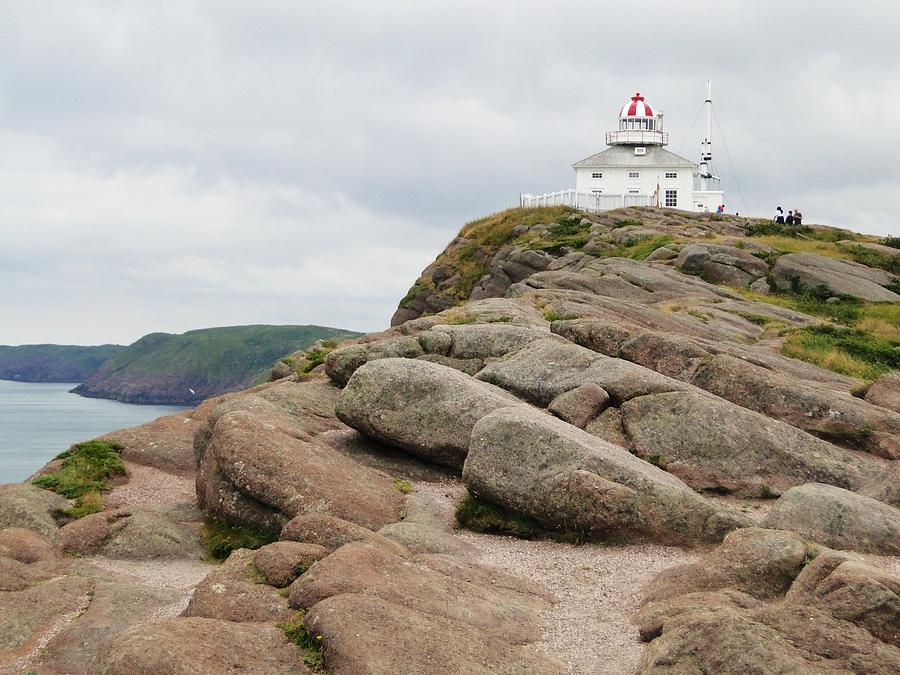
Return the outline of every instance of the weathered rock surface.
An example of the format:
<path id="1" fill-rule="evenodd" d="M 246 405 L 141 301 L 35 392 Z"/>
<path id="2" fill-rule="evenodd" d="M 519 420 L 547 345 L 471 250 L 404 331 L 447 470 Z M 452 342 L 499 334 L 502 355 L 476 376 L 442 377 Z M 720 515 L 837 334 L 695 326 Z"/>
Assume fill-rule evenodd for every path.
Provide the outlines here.
<path id="1" fill-rule="evenodd" d="M 202 415 L 196 411 L 161 417 L 146 424 L 114 431 L 99 437 L 103 440 L 117 441 L 125 447 L 120 451 L 124 460 L 138 464 L 152 466 L 161 470 L 182 475 L 191 475 L 196 470 L 193 449 L 193 437 L 197 430 L 205 421 Z"/>
<path id="2" fill-rule="evenodd" d="M 2 484 L 0 488 L 0 528 L 23 528 L 32 530 L 51 538 L 55 538 L 58 528 L 54 515 L 57 511 L 71 507 L 72 502 L 57 494 L 29 484 Z"/>
<path id="3" fill-rule="evenodd" d="M 645 600 L 657 601 L 703 591 L 718 591 L 729 588 L 740 591 L 758 599 L 768 599 L 784 594 L 808 561 L 812 545 L 794 533 L 750 527 L 734 531 L 727 535 L 720 546 L 696 563 L 668 569 L 657 576 L 645 590 Z"/>
<path id="4" fill-rule="evenodd" d="M 676 392 L 637 397 L 623 404 L 621 408 L 625 431 L 638 455 L 645 458 L 654 457 L 670 471 L 695 488 L 758 495 L 766 486 L 778 489 L 808 482 L 824 482 L 855 490 L 884 474 L 880 464 L 860 458 L 791 426 L 716 398 L 694 392 Z"/>
<path id="5" fill-rule="evenodd" d="M 341 395 L 336 411 L 341 420 L 364 434 L 404 449 L 426 460 L 458 468 L 462 466 L 468 448 L 471 429 L 480 418 L 492 410 L 522 404 L 513 396 L 496 387 L 475 381 L 469 376 L 433 363 L 406 359 L 383 359 L 370 362 L 356 371 Z"/>
<path id="6" fill-rule="evenodd" d="M 280 588 L 288 585 L 317 561 L 326 556 L 329 552 L 325 547 L 315 544 L 307 544 L 290 541 L 280 541 L 260 547 L 254 555 L 253 563 L 258 571 L 264 576 L 268 584 Z"/>
<path id="7" fill-rule="evenodd" d="M 763 527 L 788 530 L 829 547 L 885 555 L 900 555 L 900 510 L 870 498 L 830 485 L 812 483 L 791 488 L 785 492 L 773 506 L 762 522 Z"/>
<path id="8" fill-rule="evenodd" d="M 560 664 L 498 638 L 490 629 L 483 630 L 465 622 L 414 609 L 365 594 L 347 593 L 326 598 L 312 607 L 307 614 L 307 625 L 316 635 L 322 635 L 330 669 L 336 673 L 413 673 L 425 675 L 441 675 L 445 673 L 494 673 L 508 675 L 529 672 L 552 674 L 565 672 Z"/>
<path id="9" fill-rule="evenodd" d="M 900 666 L 900 606 L 898 578 L 853 559 L 850 554 L 825 550 L 788 532 L 751 528 L 730 533 L 722 545 L 695 564 L 670 569 L 657 576 L 645 591 L 649 603 L 634 617 L 643 640 L 651 641 L 641 661 L 640 672 L 666 673 L 685 672 L 829 672 L 892 673 Z"/>
<path id="10" fill-rule="evenodd" d="M 199 584 L 182 616 L 189 617 L 203 617 L 234 622 L 275 622 L 287 620 L 291 614 L 286 599 L 280 595 L 274 587 L 251 577 L 253 570 L 255 551 L 241 549 L 233 552 L 224 563 L 208 575 Z"/>
<path id="11" fill-rule="evenodd" d="M 405 551 L 401 546 L 381 535 L 362 526 L 335 517 L 322 514 L 311 513 L 297 516 L 285 524 L 280 536 L 280 540 L 320 545 L 330 552 L 339 548 L 348 543 L 360 541 L 382 547 L 390 553 L 396 555 L 404 555 Z"/>
<path id="12" fill-rule="evenodd" d="M 65 551 L 81 555 L 101 554 L 114 559 L 200 558 L 199 536 L 196 529 L 165 514 L 151 509 L 119 509 L 89 515 L 65 525 L 59 532 L 60 543 Z"/>
<path id="13" fill-rule="evenodd" d="M 577 427 L 584 428 L 605 409 L 609 402 L 609 394 L 599 386 L 593 383 L 588 383 L 563 393 L 553 399 L 548 406 L 549 412 Z"/>
<path id="14" fill-rule="evenodd" d="M 361 593 L 420 612 L 467 624 L 512 644 L 523 644 L 539 638 L 540 612 L 546 608 L 546 600 L 516 591 L 498 584 L 490 585 L 461 580 L 427 566 L 386 552 L 382 548 L 365 543 L 350 543 L 320 561 L 291 585 L 290 600 L 291 607 L 307 609 L 328 598 L 349 593 Z"/>
<path id="15" fill-rule="evenodd" d="M 301 674 L 310 672 L 302 662 L 299 650 L 287 640 L 281 631 L 273 625 L 254 623 L 242 623 L 200 618 L 179 618 L 164 621 L 152 622 L 129 628 L 116 637 L 105 654 L 99 658 L 94 671 L 102 675 L 205 675 L 209 673 L 244 672 L 271 675 Z"/>
<path id="16" fill-rule="evenodd" d="M 900 413 L 900 371 L 895 371 L 882 376 L 872 383 L 866 392 L 865 396 L 865 400 L 870 403 Z"/>
<path id="17" fill-rule="evenodd" d="M 891 273 L 853 262 L 820 256 L 808 253 L 793 253 L 780 256 L 772 268 L 771 277 L 777 288 L 790 290 L 793 286 L 813 290 L 821 288 L 835 295 L 846 295 L 873 302 L 900 302 L 900 296 L 884 287 L 896 279 Z"/>
<path id="18" fill-rule="evenodd" d="M 617 447 L 541 412 L 525 407 L 499 409 L 482 418 L 472 430 L 472 441 L 463 471 L 463 477 L 469 489 L 478 496 L 533 518 L 553 530 L 582 532 L 594 537 L 637 539 L 686 543 L 719 541 L 729 531 L 746 523 L 742 517 L 703 498 L 675 477 Z"/>
<path id="19" fill-rule="evenodd" d="M 754 256 L 746 250 L 732 246 L 702 243 L 693 243 L 682 248 L 675 263 L 680 270 L 701 275 L 709 281 L 737 286 L 747 285 L 756 279 L 765 276 L 769 267 L 765 261 Z"/>

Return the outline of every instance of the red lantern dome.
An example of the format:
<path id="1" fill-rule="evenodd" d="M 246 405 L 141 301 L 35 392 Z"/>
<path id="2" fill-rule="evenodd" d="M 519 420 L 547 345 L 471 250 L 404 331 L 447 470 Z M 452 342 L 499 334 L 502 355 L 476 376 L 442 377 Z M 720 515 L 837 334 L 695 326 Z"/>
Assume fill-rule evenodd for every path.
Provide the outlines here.
<path id="1" fill-rule="evenodd" d="M 619 115 L 619 118 L 636 117 L 653 117 L 654 113 L 653 109 L 644 99 L 640 92 L 636 92 L 629 102 L 624 105 Z"/>

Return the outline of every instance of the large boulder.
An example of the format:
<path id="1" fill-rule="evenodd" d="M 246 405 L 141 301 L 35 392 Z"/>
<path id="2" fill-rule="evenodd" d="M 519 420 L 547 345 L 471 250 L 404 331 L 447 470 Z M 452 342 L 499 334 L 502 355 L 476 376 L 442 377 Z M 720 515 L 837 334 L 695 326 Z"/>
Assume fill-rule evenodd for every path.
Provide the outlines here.
<path id="1" fill-rule="evenodd" d="M 887 504 L 831 485 L 813 483 L 794 487 L 786 491 L 767 514 L 761 524 L 768 528 L 789 530 L 826 546 L 834 548 L 886 555 L 900 555 L 900 510 Z"/>
<path id="2" fill-rule="evenodd" d="M 281 588 L 288 585 L 313 564 L 327 555 L 329 551 L 321 545 L 296 542 L 292 541 L 279 541 L 261 547 L 254 555 L 253 562 L 255 567 L 263 576 L 269 585 Z"/>
<path id="3" fill-rule="evenodd" d="M 834 295 L 846 295 L 873 302 L 900 302 L 900 295 L 884 287 L 896 280 L 895 275 L 883 270 L 871 268 L 858 263 L 815 255 L 808 253 L 791 253 L 779 257 L 771 270 L 771 279 L 777 289 L 788 290 L 795 288 L 817 290 L 821 288 Z"/>
<path id="4" fill-rule="evenodd" d="M 813 605 L 827 609 L 835 617 L 855 624 L 865 629 L 882 641 L 900 648 L 900 578 L 839 552 L 824 551 L 805 567 L 784 598 L 786 604 Z"/>
<path id="5" fill-rule="evenodd" d="M 471 430 L 478 419 L 498 408 L 522 405 L 515 397 L 494 386 L 479 382 L 462 373 L 434 363 L 405 359 L 383 359 L 370 362 L 356 371 L 341 394 L 336 410 L 339 419 L 366 435 L 404 449 L 426 460 L 457 468 L 461 468 L 468 448 Z"/>
<path id="6" fill-rule="evenodd" d="M 53 539 L 56 535 L 58 525 L 55 516 L 58 511 L 71 507 L 72 502 L 57 494 L 29 484 L 1 484 L 0 489 L 0 528 L 23 528 L 33 530 Z"/>
<path id="7" fill-rule="evenodd" d="M 291 607 L 307 610 L 327 598 L 348 593 L 361 593 L 420 612 L 467 624 L 510 643 L 523 644 L 539 639 L 540 613 L 549 607 L 545 599 L 512 589 L 509 585 L 479 583 L 472 580 L 455 578 L 446 569 L 439 571 L 432 567 L 391 554 L 380 547 L 358 542 L 348 544 L 320 561 L 291 584 L 289 600 Z"/>
<path id="8" fill-rule="evenodd" d="M 608 357 L 581 346 L 554 337 L 535 341 L 485 367 L 475 378 L 499 386 L 536 405 L 547 406 L 559 395 L 588 383 L 596 384 L 608 393 L 613 404 L 617 405 L 634 397 L 652 393 L 693 390 L 691 386 L 625 360 Z"/>
<path id="9" fill-rule="evenodd" d="M 216 463 L 218 470 L 237 491 L 273 509 L 286 520 L 302 513 L 318 512 L 332 515 L 376 529 L 398 519 L 402 497 L 393 486 L 393 479 L 383 473 L 365 467 L 344 456 L 309 434 L 302 435 L 294 428 L 271 418 L 240 410 L 228 413 L 218 420 L 205 451 Z"/>
<path id="10" fill-rule="evenodd" d="M 870 403 L 900 413 L 900 371 L 893 371 L 879 378 L 872 383 L 867 390 L 865 396 L 865 400 Z"/>
<path id="11" fill-rule="evenodd" d="M 472 439 L 462 476 L 470 491 L 482 498 L 533 518 L 551 530 L 583 533 L 595 538 L 640 539 L 678 543 L 717 542 L 729 531 L 748 523 L 742 517 L 703 498 L 674 476 L 632 455 L 624 449 L 605 442 L 573 426 L 532 408 L 522 406 L 497 410 L 483 417 L 472 430 Z"/>
<path id="12" fill-rule="evenodd" d="M 174 558 L 199 558 L 201 554 L 198 534 L 195 528 L 174 518 L 167 514 L 153 509 L 118 509 L 89 515 L 66 525 L 59 532 L 59 538 L 63 549 L 70 553 L 81 555 L 101 554 L 109 558 L 139 560 Z"/>
<path id="13" fill-rule="evenodd" d="M 301 659 L 302 653 L 287 640 L 281 630 L 272 625 L 256 623 L 241 623 L 201 618 L 179 618 L 145 623 L 127 629 L 114 638 L 105 652 L 98 659 L 92 671 L 102 675 L 205 675 L 209 673 L 244 672 L 266 675 L 306 674 L 310 672 Z"/>
<path id="14" fill-rule="evenodd" d="M 737 492 L 752 495 L 809 482 L 822 482 L 855 490 L 884 474 L 879 464 L 858 457 L 789 425 L 701 392 L 665 393 L 635 398 L 621 405 L 624 428 L 637 454 L 648 459 L 653 458 L 693 487 L 707 490 Z"/>
<path id="15" fill-rule="evenodd" d="M 203 617 L 234 622 L 274 622 L 287 620 L 291 614 L 286 600 L 273 586 L 260 582 L 254 565 L 255 551 L 241 549 L 233 552 L 224 563 L 209 574 L 200 582 L 182 615 L 186 617 Z"/>
<path id="16" fill-rule="evenodd" d="M 787 423 L 804 430 L 827 438 L 854 439 L 857 446 L 870 452 L 891 458 L 884 437 L 900 434 L 900 414 L 854 397 L 845 392 L 835 391 L 729 355 L 721 354 L 705 361 L 696 371 L 691 379 L 692 383 L 729 401 Z"/>
<path id="17" fill-rule="evenodd" d="M 167 472 L 183 475 L 192 475 L 196 469 L 193 450 L 193 436 L 205 420 L 194 411 L 161 417 L 145 424 L 110 432 L 100 437 L 101 440 L 116 441 L 124 446 L 121 452 L 123 459 L 138 464 L 151 466 Z"/>
<path id="18" fill-rule="evenodd" d="M 695 563 L 669 568 L 660 573 L 644 590 L 645 600 L 654 602 L 698 592 L 734 589 L 758 599 L 768 599 L 783 595 L 811 558 L 816 548 L 794 533 L 750 527 L 734 531 L 727 535 L 721 545 Z"/>
<path id="19" fill-rule="evenodd" d="M 699 274 L 711 282 L 739 286 L 747 285 L 755 279 L 765 276 L 769 267 L 767 263 L 746 250 L 732 246 L 702 243 L 693 243 L 681 249 L 675 264 L 682 271 Z"/>
<path id="20" fill-rule="evenodd" d="M 322 635 L 329 668 L 335 673 L 415 673 L 423 675 L 442 675 L 446 673 L 494 673 L 502 675 L 515 675 L 526 672 L 537 672 L 548 675 L 565 672 L 560 664 L 521 646 L 511 644 L 495 635 L 490 629 L 483 630 L 465 622 L 417 610 L 362 593 L 348 593 L 327 598 L 313 606 L 306 614 L 307 627 L 316 635 Z"/>
<path id="21" fill-rule="evenodd" d="M 394 555 L 404 555 L 405 551 L 401 546 L 381 535 L 360 525 L 331 516 L 317 513 L 310 513 L 297 516 L 286 523 L 280 534 L 280 540 L 321 546 L 329 552 L 333 551 L 348 543 L 359 541 L 370 543 L 381 547 Z"/>

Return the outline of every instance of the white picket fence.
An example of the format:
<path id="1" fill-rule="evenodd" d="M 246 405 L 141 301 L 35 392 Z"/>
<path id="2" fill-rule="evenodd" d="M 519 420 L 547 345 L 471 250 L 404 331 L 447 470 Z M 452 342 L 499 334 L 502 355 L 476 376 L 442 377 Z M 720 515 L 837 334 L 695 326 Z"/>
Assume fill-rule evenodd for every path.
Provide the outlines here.
<path id="1" fill-rule="evenodd" d="M 562 205 L 569 206 L 582 211 L 597 212 L 630 206 L 653 206 L 653 195 L 613 194 L 602 194 L 590 192 L 579 192 L 573 189 L 541 194 L 532 194 L 526 193 L 520 194 L 520 206 L 528 208 Z"/>

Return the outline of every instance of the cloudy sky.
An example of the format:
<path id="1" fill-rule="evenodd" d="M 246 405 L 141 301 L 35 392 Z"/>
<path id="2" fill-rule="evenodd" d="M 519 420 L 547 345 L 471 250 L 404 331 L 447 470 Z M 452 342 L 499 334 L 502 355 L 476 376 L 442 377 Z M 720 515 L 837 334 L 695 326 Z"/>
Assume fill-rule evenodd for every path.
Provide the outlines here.
<path id="1" fill-rule="evenodd" d="M 465 222 L 515 204 L 519 193 L 563 189 L 575 184 L 570 164 L 604 148 L 603 133 L 614 125 L 616 112 L 636 88 L 665 113 L 672 150 L 696 161 L 703 124 L 695 121 L 709 79 L 728 154 L 714 132 L 714 151 L 731 210 L 768 216 L 775 205 L 801 208 L 807 219 L 882 234 L 900 234 L 900 46 L 900 5 L 894 2 L 768 2 L 474 2 L 251 1 L 58 2 L 3 0 L 0 14 L 0 344 L 131 342 L 147 332 L 254 323 L 312 323 L 368 330 L 384 327 L 409 285 Z"/>

